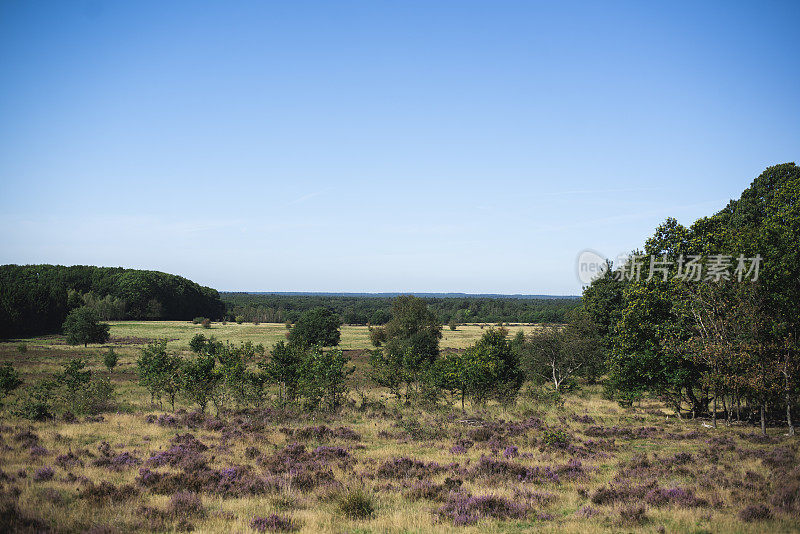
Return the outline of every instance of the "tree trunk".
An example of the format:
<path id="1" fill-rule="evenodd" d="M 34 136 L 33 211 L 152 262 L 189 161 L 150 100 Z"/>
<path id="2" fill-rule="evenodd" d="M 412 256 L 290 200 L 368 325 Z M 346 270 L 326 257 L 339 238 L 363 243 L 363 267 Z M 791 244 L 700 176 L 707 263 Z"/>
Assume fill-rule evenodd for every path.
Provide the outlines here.
<path id="1" fill-rule="evenodd" d="M 793 425 L 791 411 L 791 399 L 789 394 L 787 392 L 786 399 L 786 414 L 788 427 L 789 429 L 788 433 L 791 437 L 795 435 L 795 429 Z"/>
<path id="2" fill-rule="evenodd" d="M 766 435 L 766 423 L 765 419 L 766 405 L 765 403 L 762 403 L 760 407 L 760 419 L 762 435 Z"/>
<path id="3" fill-rule="evenodd" d="M 713 398 L 712 410 L 713 409 L 712 419 L 713 423 L 713 426 L 716 430 L 717 426 L 717 398 L 716 391 Z"/>

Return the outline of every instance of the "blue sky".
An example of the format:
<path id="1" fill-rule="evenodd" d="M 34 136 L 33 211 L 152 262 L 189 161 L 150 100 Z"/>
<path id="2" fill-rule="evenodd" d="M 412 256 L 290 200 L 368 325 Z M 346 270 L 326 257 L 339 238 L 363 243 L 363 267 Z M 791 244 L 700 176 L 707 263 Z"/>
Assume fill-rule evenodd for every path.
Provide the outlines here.
<path id="1" fill-rule="evenodd" d="M 721 209 L 770 164 L 800 160 L 800 5 L 796 2 L 579 3 L 487 2 L 35 2 L 2 0 L 0 14 L 0 263 L 92 264 L 155 269 L 179 274 L 222 290 L 299 291 L 438 291 L 579 294 L 573 263 L 580 250 L 591 247 L 612 257 L 639 246 L 668 215 L 685 224 Z"/>

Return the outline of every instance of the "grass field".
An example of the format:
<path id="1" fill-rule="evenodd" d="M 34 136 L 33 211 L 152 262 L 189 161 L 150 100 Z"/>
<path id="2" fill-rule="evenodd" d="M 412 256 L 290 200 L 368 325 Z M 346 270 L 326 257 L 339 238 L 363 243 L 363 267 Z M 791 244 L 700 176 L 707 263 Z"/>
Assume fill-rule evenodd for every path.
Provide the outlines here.
<path id="1" fill-rule="evenodd" d="M 225 340 L 272 344 L 286 335 L 284 325 L 216 324 L 209 330 L 182 322 L 112 322 L 111 343 L 122 356 L 120 367 L 111 375 L 122 410 L 79 422 L 54 421 L 31 423 L 11 416 L 12 398 L 3 410 L 0 428 L 0 463 L 3 504 L 0 531 L 107 532 L 155 531 L 254 532 L 273 526 L 305 532 L 638 532 L 800 532 L 800 468 L 798 464 L 798 440 L 773 431 L 765 439 L 749 426 L 707 428 L 702 421 L 677 420 L 654 399 L 628 409 L 603 398 L 599 386 L 588 386 L 565 397 L 563 405 L 543 403 L 521 396 L 514 407 L 490 406 L 466 412 L 443 403 L 436 408 L 402 405 L 367 380 L 362 357 L 354 379 L 364 396 L 352 395 L 352 401 L 340 413 L 305 413 L 277 408 L 216 415 L 191 413 L 192 407 L 182 403 L 174 414 L 149 405 L 147 393 L 135 382 L 134 362 L 144 342 L 165 336 L 173 350 L 186 351 L 190 337 L 199 332 Z M 70 356 L 88 356 L 94 373 L 107 373 L 100 365 L 101 346 L 70 347 L 58 336 L 24 340 L 28 352 L 18 351 L 19 341 L 0 344 L 0 361 L 12 361 L 27 383 L 58 371 Z M 464 326 L 455 331 L 445 330 L 442 348 L 464 348 L 482 334 L 480 326 Z M 367 328 L 344 326 L 341 347 L 353 351 L 369 348 Z"/>

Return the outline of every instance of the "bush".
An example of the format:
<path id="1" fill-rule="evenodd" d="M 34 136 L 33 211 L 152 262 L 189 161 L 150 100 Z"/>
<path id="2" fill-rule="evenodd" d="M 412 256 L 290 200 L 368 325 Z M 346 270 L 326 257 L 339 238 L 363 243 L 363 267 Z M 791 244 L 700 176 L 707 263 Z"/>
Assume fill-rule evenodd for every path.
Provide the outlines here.
<path id="1" fill-rule="evenodd" d="M 211 327 L 211 323 L 210 319 L 205 318 L 201 323 L 203 328 L 208 329 L 212 328 Z"/>
<path id="2" fill-rule="evenodd" d="M 739 518 L 743 521 L 748 522 L 752 522 L 766 520 L 772 518 L 772 513 L 766 505 L 762 504 L 750 505 L 743 509 L 739 514 Z"/>
<path id="3" fill-rule="evenodd" d="M 52 412 L 51 397 L 55 384 L 50 380 L 45 380 L 28 386 L 24 391 L 23 394 L 13 412 L 13 413 L 19 417 L 33 421 L 42 421 L 53 417 Z"/>
<path id="4" fill-rule="evenodd" d="M 259 532 L 290 532 L 298 530 L 299 526 L 290 518 L 273 514 L 266 517 L 254 517 L 250 524 L 251 528 Z"/>
<path id="5" fill-rule="evenodd" d="M 207 318 L 203 317 L 195 317 L 192 321 L 193 324 L 201 324 Z"/>
<path id="6" fill-rule="evenodd" d="M 19 343 L 17 346 L 17 351 L 22 354 L 24 354 L 27 352 L 28 348 L 26 343 Z"/>
<path id="7" fill-rule="evenodd" d="M 238 324 L 242 324 L 245 322 L 245 318 L 242 316 L 236 316 L 235 318 L 235 322 Z"/>
<path id="8" fill-rule="evenodd" d="M 366 519 L 372 517 L 375 512 L 374 497 L 361 488 L 348 491 L 339 497 L 337 505 L 340 512 L 349 519 Z"/>
<path id="9" fill-rule="evenodd" d="M 113 368 L 114 369 L 118 363 L 118 356 L 112 347 L 103 355 L 103 362 L 105 366 L 109 372 L 113 372 Z"/>
<path id="10" fill-rule="evenodd" d="M 205 517 L 205 511 L 201 499 L 197 494 L 190 491 L 181 491 L 172 496 L 167 507 L 167 513 L 174 518 L 181 519 L 191 517 Z"/>

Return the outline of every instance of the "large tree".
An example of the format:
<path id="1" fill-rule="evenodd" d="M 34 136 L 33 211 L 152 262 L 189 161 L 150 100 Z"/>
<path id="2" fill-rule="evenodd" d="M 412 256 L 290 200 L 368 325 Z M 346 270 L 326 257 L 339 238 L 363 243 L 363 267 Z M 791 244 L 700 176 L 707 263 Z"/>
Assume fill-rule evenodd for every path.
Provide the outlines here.
<path id="1" fill-rule="evenodd" d="M 289 339 L 290 343 L 303 347 L 309 347 L 313 345 L 317 345 L 323 347 L 331 347 L 338 346 L 340 339 L 340 332 L 341 320 L 338 315 L 326 308 L 322 307 L 318 307 L 307 311 L 302 314 L 297 322 L 292 328 L 289 333 Z"/>
<path id="2" fill-rule="evenodd" d="M 108 340 L 110 336 L 109 332 L 110 326 L 104 323 L 99 323 L 98 315 L 92 310 L 86 307 L 82 307 L 72 311 L 68 314 L 63 326 L 63 330 L 66 336 L 67 343 L 74 345 L 83 343 L 85 347 L 90 343 L 104 343 Z"/>

